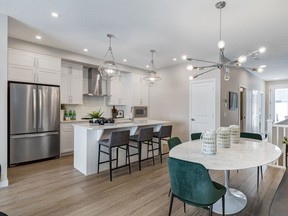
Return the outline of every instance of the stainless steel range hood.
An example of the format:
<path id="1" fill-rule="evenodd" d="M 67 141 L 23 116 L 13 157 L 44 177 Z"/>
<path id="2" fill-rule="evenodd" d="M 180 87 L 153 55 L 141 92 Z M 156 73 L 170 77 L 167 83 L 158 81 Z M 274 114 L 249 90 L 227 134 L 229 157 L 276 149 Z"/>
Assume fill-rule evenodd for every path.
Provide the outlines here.
<path id="1" fill-rule="evenodd" d="M 83 95 L 94 96 L 108 96 L 107 93 L 106 86 L 108 85 L 102 85 L 107 81 L 102 80 L 100 73 L 97 68 L 89 68 L 88 71 L 88 93 Z"/>

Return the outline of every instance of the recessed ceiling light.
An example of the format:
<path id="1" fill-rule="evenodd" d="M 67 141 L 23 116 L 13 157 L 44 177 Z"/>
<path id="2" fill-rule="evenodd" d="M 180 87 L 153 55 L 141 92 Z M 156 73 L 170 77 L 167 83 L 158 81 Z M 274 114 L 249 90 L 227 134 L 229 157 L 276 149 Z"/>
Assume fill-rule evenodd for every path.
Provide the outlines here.
<path id="1" fill-rule="evenodd" d="M 88 52 L 88 49 L 86 48 L 82 49 L 86 52 Z"/>
<path id="2" fill-rule="evenodd" d="M 124 62 L 127 62 L 127 59 L 123 59 Z"/>
<path id="3" fill-rule="evenodd" d="M 274 80 L 278 80 L 280 78 L 274 78 Z"/>
<path id="4" fill-rule="evenodd" d="M 146 65 L 146 68 L 149 68 L 149 65 Z"/>
<path id="5" fill-rule="evenodd" d="M 260 68 L 266 68 L 268 66 L 264 65 L 261 65 Z"/>
<path id="6" fill-rule="evenodd" d="M 59 17 L 59 14 L 55 12 L 53 12 L 52 11 L 51 16 L 57 18 Z"/>
<path id="7" fill-rule="evenodd" d="M 173 61 L 177 61 L 177 58 L 173 58 Z"/>
<path id="8" fill-rule="evenodd" d="M 35 38 L 39 40 L 43 39 L 42 38 L 40 35 L 36 35 Z"/>

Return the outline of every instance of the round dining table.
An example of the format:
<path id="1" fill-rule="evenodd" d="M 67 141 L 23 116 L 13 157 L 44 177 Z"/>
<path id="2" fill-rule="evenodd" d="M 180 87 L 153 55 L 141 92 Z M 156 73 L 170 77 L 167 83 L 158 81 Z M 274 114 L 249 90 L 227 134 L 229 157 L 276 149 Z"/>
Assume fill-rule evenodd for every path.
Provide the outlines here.
<path id="1" fill-rule="evenodd" d="M 239 144 L 231 144 L 229 148 L 223 148 L 217 147 L 217 151 L 216 154 L 203 154 L 202 149 L 201 141 L 197 140 L 186 142 L 176 146 L 169 151 L 169 157 L 177 158 L 182 160 L 200 163 L 210 170 L 220 170 L 224 171 L 224 180 L 227 191 L 225 195 L 225 214 L 234 214 L 244 209 L 247 203 L 247 196 L 242 192 L 233 188 L 229 188 L 229 181 L 228 176 L 230 170 L 237 170 L 250 168 L 264 165 L 273 162 L 279 158 L 281 154 L 281 149 L 277 146 L 266 141 L 261 141 L 249 139 L 241 139 Z M 213 205 L 213 211 L 219 214 L 223 213 L 221 199 Z"/>

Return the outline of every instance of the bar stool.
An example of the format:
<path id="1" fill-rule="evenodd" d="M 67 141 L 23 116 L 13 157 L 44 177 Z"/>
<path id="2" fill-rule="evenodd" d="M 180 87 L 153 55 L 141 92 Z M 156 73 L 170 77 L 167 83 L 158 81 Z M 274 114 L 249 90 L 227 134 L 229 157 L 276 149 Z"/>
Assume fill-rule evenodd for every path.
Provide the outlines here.
<path id="1" fill-rule="evenodd" d="M 123 167 L 128 166 L 129 168 L 129 174 L 131 174 L 131 170 L 129 152 L 129 138 L 130 132 L 129 130 L 125 130 L 123 131 L 115 131 L 111 132 L 109 139 L 105 139 L 101 140 L 98 141 L 99 146 L 98 153 L 98 168 L 97 173 L 99 173 L 99 169 L 100 165 L 101 164 L 109 162 L 110 181 L 112 181 L 112 171 Z M 118 161 L 119 149 L 122 149 L 126 151 L 125 165 L 119 166 L 118 165 Z M 103 153 L 109 156 L 109 159 L 105 161 L 100 161 L 100 153 Z M 112 158 L 112 148 L 116 148 L 116 158 Z M 112 161 L 116 161 L 116 167 L 112 169 Z M 105 147 L 106 152 L 105 150 L 101 149 L 101 146 Z M 127 162 L 127 157 L 128 159 L 128 165 Z"/>
<path id="2" fill-rule="evenodd" d="M 155 164 L 154 159 L 154 151 L 152 151 L 152 157 L 149 157 L 148 151 L 147 152 L 147 158 L 145 159 L 141 159 L 142 155 L 142 143 L 145 144 L 147 144 L 147 148 L 149 149 L 149 145 L 150 147 L 151 145 L 153 150 L 153 141 L 152 143 L 153 135 L 153 127 L 149 127 L 151 128 L 142 128 L 140 129 L 138 134 L 136 135 L 130 136 L 130 141 L 137 142 L 137 146 L 130 145 L 130 147 L 135 148 L 137 148 L 137 153 L 133 154 L 129 154 L 131 155 L 129 156 L 138 155 L 138 162 L 140 172 L 141 170 L 141 162 L 145 160 L 152 159 L 153 159 L 153 165 Z"/>
<path id="3" fill-rule="evenodd" d="M 153 135 L 153 137 L 158 139 L 159 140 L 155 141 L 152 142 L 158 144 L 158 151 L 160 156 L 160 160 L 162 164 L 162 150 L 161 146 L 162 148 L 161 140 L 166 140 L 167 142 L 168 138 L 171 138 L 172 129 L 172 125 L 168 125 L 166 126 L 161 126 L 160 130 L 158 132 L 154 132 Z"/>

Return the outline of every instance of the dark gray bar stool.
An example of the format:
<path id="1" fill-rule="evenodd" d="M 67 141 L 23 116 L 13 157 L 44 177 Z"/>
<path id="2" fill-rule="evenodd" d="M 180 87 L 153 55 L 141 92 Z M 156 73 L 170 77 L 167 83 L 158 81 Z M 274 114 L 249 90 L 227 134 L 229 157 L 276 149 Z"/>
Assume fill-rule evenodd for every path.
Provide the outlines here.
<path id="1" fill-rule="evenodd" d="M 130 136 L 130 141 L 132 141 L 137 142 L 137 146 L 130 145 L 130 147 L 135 148 L 137 148 L 138 152 L 134 154 L 130 154 L 130 156 L 138 155 L 138 159 L 139 169 L 141 172 L 141 161 L 143 161 L 149 159 L 153 159 L 153 165 L 155 164 L 154 159 L 154 151 L 152 151 L 152 157 L 149 157 L 148 150 L 147 153 L 147 158 L 143 160 L 141 159 L 142 151 L 142 143 L 145 144 L 147 144 L 147 150 L 151 144 L 153 150 L 153 140 L 152 142 L 153 136 L 153 129 L 152 127 L 150 128 L 142 128 L 140 129 L 138 134 L 136 135 Z"/>
<path id="2" fill-rule="evenodd" d="M 98 168 L 97 173 L 99 173 L 99 169 L 100 165 L 101 164 L 109 162 L 110 181 L 112 181 L 112 171 L 123 167 L 128 166 L 129 168 L 129 174 L 131 174 L 131 170 L 129 152 L 129 137 L 130 133 L 129 129 L 124 131 L 115 131 L 111 132 L 109 139 L 105 139 L 101 140 L 98 141 L 99 146 L 98 153 Z M 125 165 L 119 166 L 118 165 L 118 159 L 119 149 L 122 149 L 126 151 Z M 109 155 L 109 159 L 105 161 L 100 161 L 100 153 L 105 153 L 103 154 Z M 116 158 L 112 159 L 112 149 L 116 147 Z M 112 161 L 116 161 L 116 167 L 112 169 Z M 105 147 L 105 150 L 101 149 L 101 146 Z M 127 157 L 128 159 L 128 165 L 127 162 Z"/>
<path id="3" fill-rule="evenodd" d="M 153 137 L 159 139 L 155 142 L 155 141 L 152 142 L 157 144 L 158 144 L 158 148 L 160 157 L 161 164 L 162 162 L 162 150 L 161 146 L 162 148 L 161 140 L 166 140 L 166 141 L 171 138 L 172 130 L 172 125 L 167 125 L 169 126 L 161 126 L 160 130 L 158 132 L 154 132 L 153 135 Z"/>

